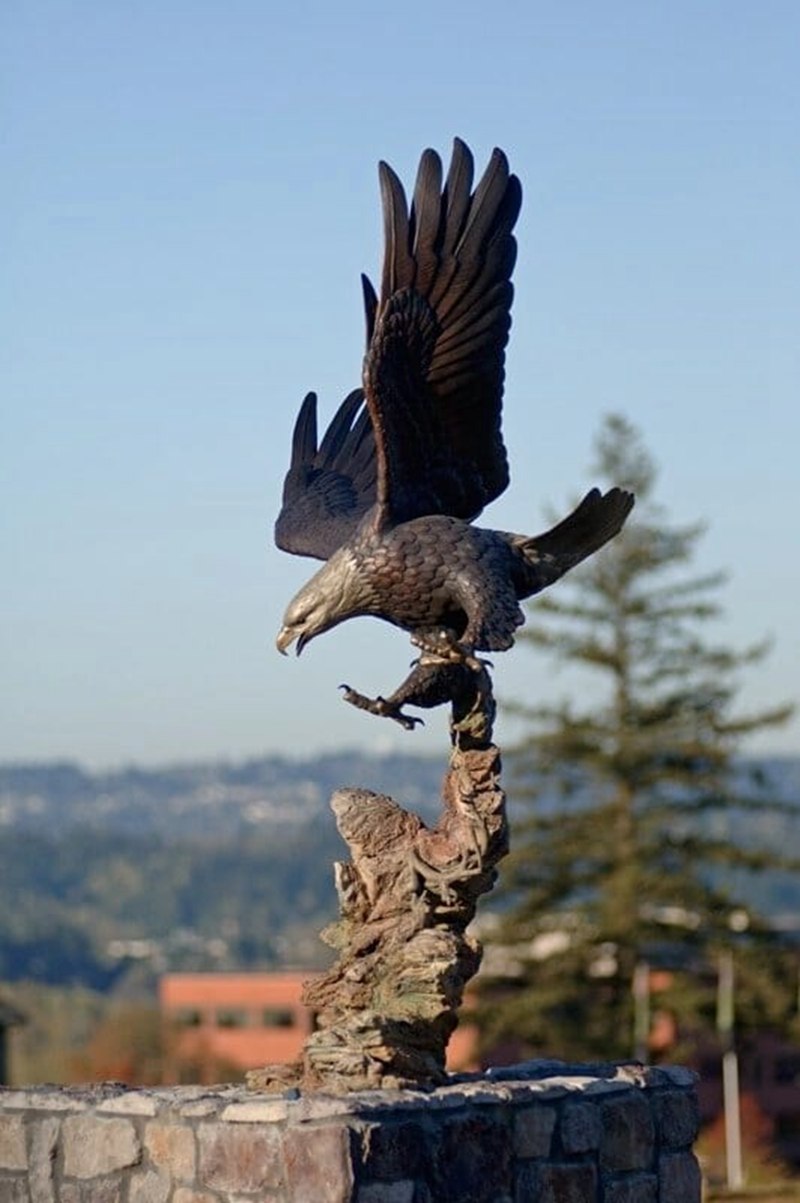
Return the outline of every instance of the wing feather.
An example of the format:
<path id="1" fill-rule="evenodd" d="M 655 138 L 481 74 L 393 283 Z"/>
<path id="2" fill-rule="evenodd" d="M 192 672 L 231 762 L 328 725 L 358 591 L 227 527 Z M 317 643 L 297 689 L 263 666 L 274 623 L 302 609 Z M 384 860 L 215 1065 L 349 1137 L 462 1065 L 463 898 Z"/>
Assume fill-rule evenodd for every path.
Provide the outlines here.
<path id="1" fill-rule="evenodd" d="M 309 392 L 304 399 L 296 421 L 292 440 L 291 467 L 293 468 L 303 463 L 315 454 L 317 446 L 316 394 Z"/>
<path id="2" fill-rule="evenodd" d="M 381 162 L 379 166 L 379 177 L 382 196 L 384 221 L 384 236 L 386 251 L 384 261 L 381 290 L 382 297 L 390 296 L 398 289 L 413 283 L 416 267 L 409 251 L 409 214 L 404 190 L 397 176 L 388 164 Z"/>
<path id="3" fill-rule="evenodd" d="M 351 438 L 353 419 L 363 403 L 363 394 L 361 390 L 353 390 L 343 401 L 330 423 L 319 448 L 318 459 L 320 465 L 331 466 L 335 464 L 347 441 Z"/>
<path id="4" fill-rule="evenodd" d="M 366 340 L 368 346 L 373 336 L 378 303 L 377 295 L 371 282 L 367 276 L 362 273 L 361 278 L 366 327 Z"/>
<path id="5" fill-rule="evenodd" d="M 429 149 L 420 160 L 410 212 L 398 176 L 383 163 L 380 168 L 385 237 L 382 285 L 364 367 L 364 389 L 376 436 L 378 522 L 400 522 L 424 513 L 441 512 L 471 519 L 508 485 L 508 467 L 500 426 L 505 355 L 513 291 L 510 281 L 517 251 L 512 232 L 521 204 L 521 190 L 502 151 L 496 150 L 473 192 L 473 159 L 466 145 L 457 138 L 444 186 L 440 159 Z"/>
<path id="6" fill-rule="evenodd" d="M 453 254 L 467 263 L 471 257 L 482 257 L 487 240 L 495 224 L 502 216 L 507 207 L 507 193 L 510 177 L 508 162 L 503 152 L 496 149 L 492 154 L 489 164 L 473 194 L 468 216 Z"/>
<path id="7" fill-rule="evenodd" d="M 443 194 L 445 214 L 445 229 L 442 250 L 444 258 L 452 256 L 456 244 L 460 238 L 469 209 L 474 173 L 474 161 L 470 150 L 461 139 L 456 138 Z"/>
<path id="8" fill-rule="evenodd" d="M 469 309 L 461 315 L 456 316 L 449 325 L 445 335 L 440 336 L 437 342 L 436 355 L 437 364 L 454 349 L 472 340 L 476 341 L 476 348 L 482 334 L 492 335 L 496 329 L 506 323 L 510 326 L 510 315 L 509 310 L 513 294 L 511 284 L 504 284 L 494 291 L 496 296 L 486 296 L 486 307 L 478 311 Z"/>
<path id="9" fill-rule="evenodd" d="M 285 551 L 325 560 L 351 536 L 364 513 L 374 504 L 376 493 L 376 470 L 375 441 L 370 417 L 364 405 L 364 392 L 360 388 L 348 394 L 334 415 L 318 448 L 317 433 L 316 395 L 310 392 L 303 401 L 294 428 L 290 466 L 284 484 L 282 507 L 275 526 L 275 543 Z"/>
<path id="10" fill-rule="evenodd" d="M 440 197 L 442 185 L 442 166 L 439 157 L 431 150 L 423 152 L 418 172 L 411 212 L 410 223 L 413 233 L 412 253 L 416 266 L 414 286 L 425 297 L 438 271 L 440 263 L 438 247 L 442 216 Z"/>

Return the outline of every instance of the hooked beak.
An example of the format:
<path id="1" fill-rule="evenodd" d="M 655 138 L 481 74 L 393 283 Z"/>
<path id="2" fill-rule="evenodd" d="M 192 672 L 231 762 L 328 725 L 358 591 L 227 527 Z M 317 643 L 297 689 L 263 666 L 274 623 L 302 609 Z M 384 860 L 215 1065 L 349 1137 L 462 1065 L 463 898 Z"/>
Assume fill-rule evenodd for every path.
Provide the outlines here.
<path id="1" fill-rule="evenodd" d="M 276 649 L 283 655 L 287 655 L 287 650 L 294 640 L 296 636 L 294 630 L 284 625 L 280 630 L 276 639 Z"/>
<path id="2" fill-rule="evenodd" d="M 297 638 L 296 654 L 299 656 L 310 637 L 303 633 L 298 636 L 297 631 L 287 626 L 282 626 L 276 639 L 276 646 L 278 651 L 284 655 L 288 654 L 287 650 Z"/>

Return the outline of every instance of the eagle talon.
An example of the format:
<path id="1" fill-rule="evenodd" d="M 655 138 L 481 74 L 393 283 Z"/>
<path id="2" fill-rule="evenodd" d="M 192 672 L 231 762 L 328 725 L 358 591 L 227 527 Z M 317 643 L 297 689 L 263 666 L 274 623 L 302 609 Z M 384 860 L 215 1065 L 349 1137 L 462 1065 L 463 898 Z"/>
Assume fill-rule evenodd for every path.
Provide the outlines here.
<path id="1" fill-rule="evenodd" d="M 421 655 L 416 663 L 423 663 L 430 662 L 442 664 L 466 664 L 472 667 L 471 661 L 474 660 L 467 648 L 458 642 L 453 632 L 444 629 L 426 629 L 412 633 L 410 638 L 412 644 L 421 649 Z"/>
<path id="2" fill-rule="evenodd" d="M 476 657 L 468 653 L 464 659 L 464 664 L 477 674 L 481 674 L 487 668 L 493 668 L 492 662 L 482 658 Z"/>
<path id="3" fill-rule="evenodd" d="M 386 717 L 395 721 L 406 730 L 413 731 L 417 724 L 424 725 L 424 720 L 418 717 L 404 713 L 400 704 L 389 702 L 381 696 L 372 699 L 354 690 L 344 683 L 338 687 L 343 690 L 343 699 L 357 708 L 380 717 Z"/>

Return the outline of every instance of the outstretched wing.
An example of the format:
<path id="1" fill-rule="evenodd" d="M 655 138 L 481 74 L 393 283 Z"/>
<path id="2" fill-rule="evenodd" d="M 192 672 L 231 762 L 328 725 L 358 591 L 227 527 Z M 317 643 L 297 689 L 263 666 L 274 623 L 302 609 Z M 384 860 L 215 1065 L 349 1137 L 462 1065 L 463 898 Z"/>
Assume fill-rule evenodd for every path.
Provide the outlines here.
<path id="1" fill-rule="evenodd" d="M 282 508 L 275 526 L 275 541 L 279 548 L 292 553 L 326 560 L 350 536 L 361 517 L 374 502 L 376 495 L 376 467 L 375 442 L 370 417 L 364 405 L 364 394 L 359 388 L 347 396 L 332 419 L 320 446 L 317 442 L 316 394 L 309 392 L 301 406 L 293 433 L 291 461 L 284 485 Z"/>
<path id="2" fill-rule="evenodd" d="M 428 513 L 444 513 L 470 520 L 508 484 L 508 463 L 500 429 L 505 356 L 513 292 L 510 280 L 517 251 L 512 232 L 521 204 L 521 189 L 501 150 L 495 150 L 484 174 L 473 193 L 473 159 L 466 145 L 457 138 L 444 187 L 441 161 L 433 150 L 426 150 L 421 158 L 410 212 L 399 179 L 384 162 L 380 167 L 386 245 L 379 302 L 368 281 L 364 282 L 369 344 L 364 364 L 364 388 L 376 438 L 378 523 L 397 523 Z"/>

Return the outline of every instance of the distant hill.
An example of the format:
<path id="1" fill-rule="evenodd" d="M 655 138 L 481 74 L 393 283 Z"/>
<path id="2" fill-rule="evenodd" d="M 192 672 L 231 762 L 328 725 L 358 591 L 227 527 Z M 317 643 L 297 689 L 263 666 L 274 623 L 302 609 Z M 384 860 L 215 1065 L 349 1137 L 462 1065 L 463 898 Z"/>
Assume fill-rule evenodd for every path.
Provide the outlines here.
<path id="1" fill-rule="evenodd" d="M 233 764 L 226 761 L 189 764 L 149 769 L 131 767 L 109 772 L 92 773 L 70 762 L 0 765 L 0 832 L 9 828 L 55 835 L 78 825 L 115 832 L 157 833 L 167 838 L 230 836 L 267 828 L 304 825 L 326 813 L 330 793 L 344 785 L 355 784 L 396 795 L 405 806 L 432 816 L 437 810 L 440 783 L 446 764 L 445 759 L 394 754 L 372 756 L 354 751 L 322 755 L 302 761 L 274 756 Z"/>
<path id="2" fill-rule="evenodd" d="M 223 762 L 93 773 L 69 763 L 0 766 L 0 979 L 86 985 L 105 990 L 139 988 L 165 969 L 227 969 L 293 963 L 310 965 L 326 955 L 316 933 L 335 913 L 332 862 L 347 855 L 327 805 L 332 790 L 351 783 L 386 792 L 431 822 L 437 814 L 444 758 L 342 752 L 303 760 L 269 757 L 238 764 Z M 745 811 L 727 817 L 717 834 L 748 846 L 762 843 L 800 858 L 800 809 L 796 814 L 771 816 Z M 800 915 L 800 875 L 774 874 L 734 883 L 747 900 L 781 921 Z M 800 760 L 786 759 L 744 764 L 769 778 L 777 795 L 789 802 L 800 799 Z M 511 796 L 512 835 L 517 804 Z"/>
<path id="3" fill-rule="evenodd" d="M 238 764 L 223 762 L 91 773 L 72 763 L 0 765 L 0 980 L 28 979 L 109 989 L 151 977 L 166 968 L 225 969 L 292 962 L 312 964 L 328 955 L 315 934 L 335 913 L 332 863 L 347 855 L 328 806 L 329 795 L 344 784 L 357 784 L 394 795 L 403 805 L 435 818 L 444 763 L 433 758 L 342 753 L 301 761 L 274 756 Z"/>

